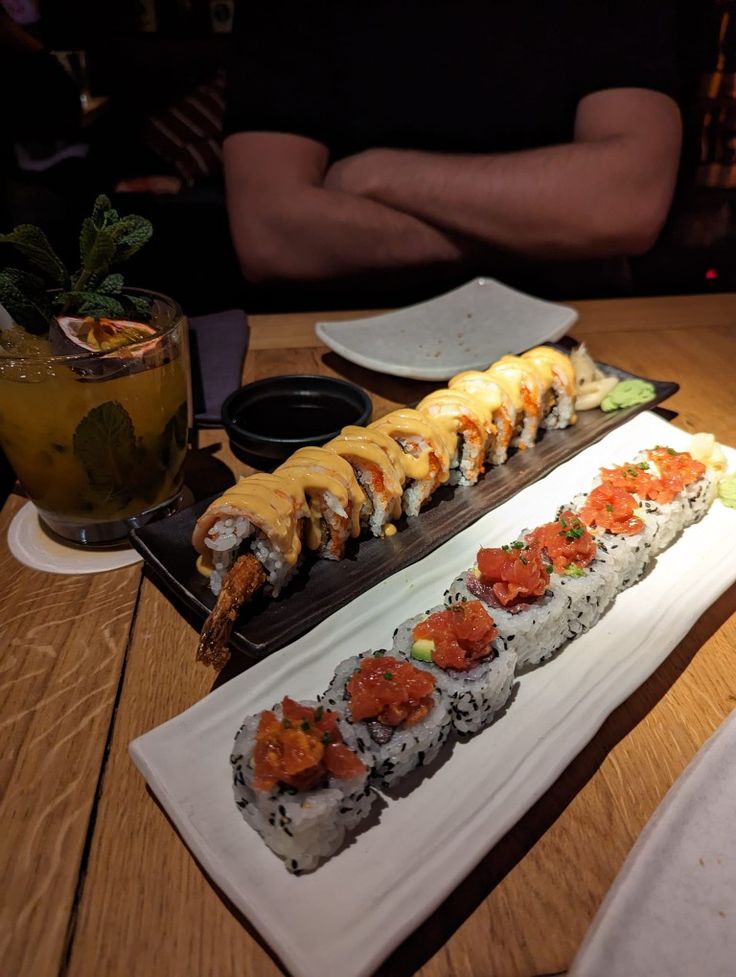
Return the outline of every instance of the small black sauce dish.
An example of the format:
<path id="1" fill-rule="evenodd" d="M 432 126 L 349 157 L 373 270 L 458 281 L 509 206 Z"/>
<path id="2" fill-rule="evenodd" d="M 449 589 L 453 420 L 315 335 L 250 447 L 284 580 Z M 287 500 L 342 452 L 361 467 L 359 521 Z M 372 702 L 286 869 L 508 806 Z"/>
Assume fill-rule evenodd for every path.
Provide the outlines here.
<path id="1" fill-rule="evenodd" d="M 318 375 L 290 375 L 262 379 L 237 389 L 224 400 L 222 407 L 222 420 L 234 452 L 248 459 L 264 459 L 271 463 L 284 460 L 300 447 L 323 444 L 337 436 L 345 425 L 363 425 L 370 419 L 372 408 L 370 397 L 362 388 L 341 379 Z"/>

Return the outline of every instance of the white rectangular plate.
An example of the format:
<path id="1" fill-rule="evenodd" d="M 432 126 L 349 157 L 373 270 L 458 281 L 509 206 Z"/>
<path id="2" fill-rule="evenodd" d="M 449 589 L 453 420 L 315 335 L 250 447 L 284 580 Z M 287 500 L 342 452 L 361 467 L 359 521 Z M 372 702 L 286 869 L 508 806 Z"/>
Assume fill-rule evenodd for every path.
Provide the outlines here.
<path id="1" fill-rule="evenodd" d="M 464 370 L 485 368 L 505 353 L 519 353 L 540 343 L 560 339 L 578 319 L 578 313 L 570 307 L 546 301 L 515 290 L 491 278 L 477 278 L 458 288 L 430 300 L 389 313 L 350 321 L 321 322 L 316 324 L 316 335 L 335 352 L 358 365 L 396 376 L 427 380 L 445 380 Z"/>
<path id="2" fill-rule="evenodd" d="M 270 707 L 285 694 L 308 699 L 326 688 L 337 662 L 367 648 L 390 647 L 393 628 L 403 620 L 438 603 L 449 581 L 473 562 L 478 546 L 504 544 L 524 527 L 552 519 L 557 506 L 590 485 L 601 465 L 628 460 L 637 450 L 662 443 L 684 450 L 690 437 L 653 414 L 641 414 L 478 521 L 423 560 L 389 578 L 337 612 L 304 637 L 261 662 L 179 716 L 131 743 L 130 754 L 197 859 L 215 883 L 251 921 L 295 977 L 365 977 L 426 918 L 554 781 L 597 731 L 604 719 L 658 667 L 707 607 L 736 579 L 735 512 L 716 502 L 702 523 L 689 528 L 640 583 L 621 594 L 596 627 L 567 646 L 554 660 L 522 677 L 513 703 L 495 724 L 465 743 L 460 743 L 407 796 L 381 805 L 378 820 L 315 872 L 295 879 L 243 820 L 233 800 L 229 756 L 234 734 L 245 716 Z M 736 451 L 728 448 L 729 469 L 736 465 Z"/>

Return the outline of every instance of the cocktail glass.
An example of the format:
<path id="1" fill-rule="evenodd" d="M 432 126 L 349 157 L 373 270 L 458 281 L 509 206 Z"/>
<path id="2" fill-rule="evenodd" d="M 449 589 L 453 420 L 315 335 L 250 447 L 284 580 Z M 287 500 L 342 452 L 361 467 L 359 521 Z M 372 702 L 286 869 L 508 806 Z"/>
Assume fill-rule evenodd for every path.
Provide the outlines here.
<path id="1" fill-rule="evenodd" d="M 152 314 L 149 324 L 156 330 L 140 341 L 111 350 L 87 351 L 62 341 L 63 353 L 54 352 L 49 339 L 30 336 L 16 348 L 0 339 L 0 443 L 28 497 L 35 503 L 43 523 L 60 537 L 79 543 L 104 545 L 125 538 L 130 530 L 174 510 L 181 496 L 190 408 L 186 320 L 176 302 L 157 293 L 131 289 L 127 290 L 150 299 Z"/>

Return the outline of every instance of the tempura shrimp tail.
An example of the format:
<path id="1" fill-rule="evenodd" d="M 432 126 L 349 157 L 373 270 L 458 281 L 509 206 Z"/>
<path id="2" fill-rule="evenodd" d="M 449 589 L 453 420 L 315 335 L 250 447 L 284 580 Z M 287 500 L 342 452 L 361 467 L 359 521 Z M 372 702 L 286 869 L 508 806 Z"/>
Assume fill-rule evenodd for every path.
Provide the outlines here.
<path id="1" fill-rule="evenodd" d="M 220 670 L 228 661 L 230 654 L 227 646 L 233 626 L 241 606 L 251 599 L 266 580 L 266 574 L 259 560 L 252 553 L 238 557 L 223 579 L 221 590 L 214 608 L 207 618 L 202 630 L 195 660 Z"/>

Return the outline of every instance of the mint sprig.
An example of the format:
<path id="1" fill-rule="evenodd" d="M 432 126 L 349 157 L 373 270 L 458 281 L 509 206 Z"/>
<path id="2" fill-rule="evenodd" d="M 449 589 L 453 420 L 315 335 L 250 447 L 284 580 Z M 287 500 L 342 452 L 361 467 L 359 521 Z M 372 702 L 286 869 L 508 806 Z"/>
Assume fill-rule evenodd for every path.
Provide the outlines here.
<path id="1" fill-rule="evenodd" d="M 56 286 L 64 286 L 68 280 L 68 273 L 63 263 L 51 246 L 46 236 L 41 229 L 33 225 L 24 224 L 18 226 L 8 234 L 0 234 L 0 243 L 6 243 L 15 247 L 26 259 L 29 263 Z"/>
<path id="2" fill-rule="evenodd" d="M 150 304 L 145 297 L 127 295 L 123 293 L 124 280 L 121 274 L 109 269 L 134 255 L 152 236 L 151 222 L 137 215 L 120 216 L 104 194 L 96 198 L 91 216 L 84 219 L 80 234 L 80 267 L 71 275 L 41 230 L 33 225 L 20 225 L 8 234 L 0 234 L 0 244 L 10 244 L 21 254 L 37 274 L 13 268 L 5 268 L 0 274 L 0 301 L 17 323 L 30 333 L 41 334 L 47 331 L 57 315 L 70 315 L 147 320 L 150 316 Z M 48 289 L 57 289 L 56 294 L 48 295 Z"/>
<path id="3" fill-rule="evenodd" d="M 42 279 L 28 272 L 12 268 L 5 268 L 0 273 L 0 301 L 16 323 L 22 324 L 26 331 L 36 336 L 47 332 L 54 316 L 52 302 Z"/>
<path id="4" fill-rule="evenodd" d="M 90 410 L 78 424 L 73 437 L 73 452 L 85 469 L 91 486 L 106 498 L 111 499 L 126 491 L 136 459 L 136 439 L 132 419 L 121 403 L 109 400 Z"/>

